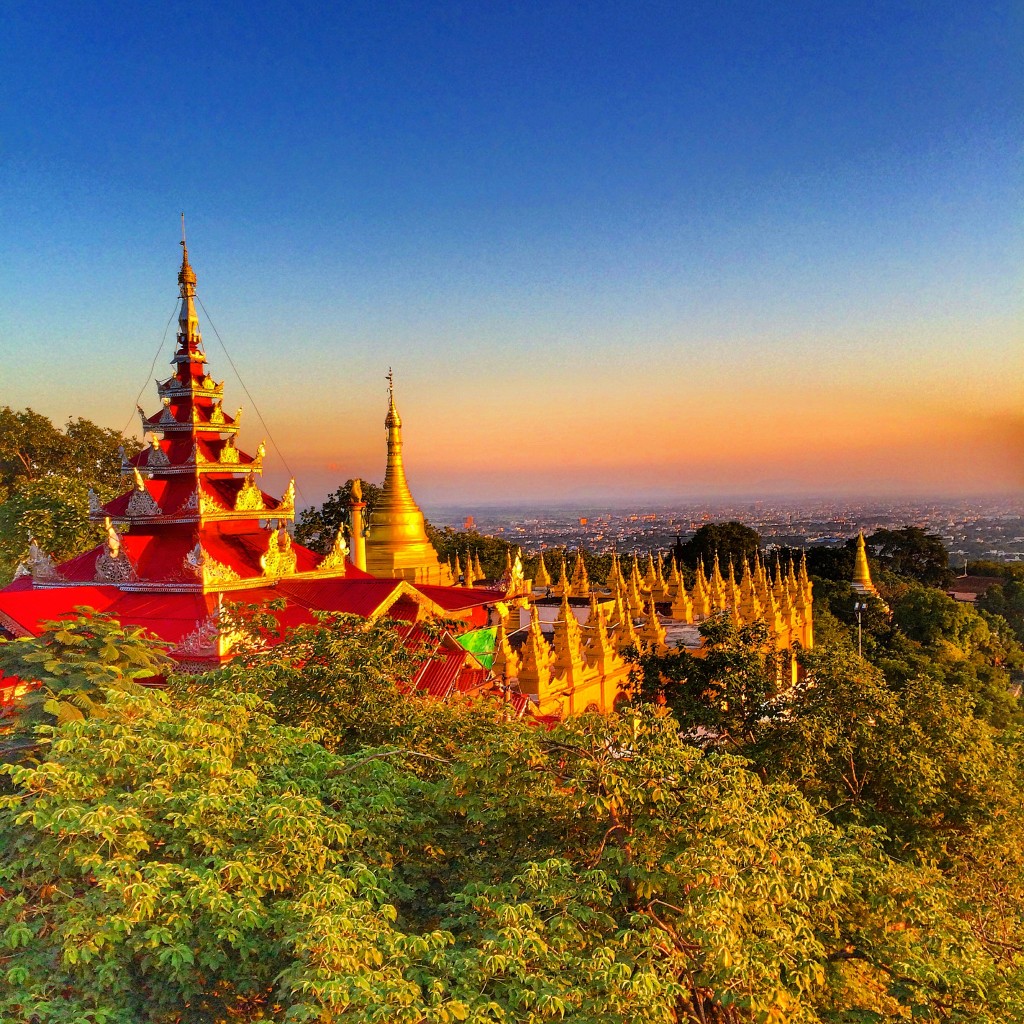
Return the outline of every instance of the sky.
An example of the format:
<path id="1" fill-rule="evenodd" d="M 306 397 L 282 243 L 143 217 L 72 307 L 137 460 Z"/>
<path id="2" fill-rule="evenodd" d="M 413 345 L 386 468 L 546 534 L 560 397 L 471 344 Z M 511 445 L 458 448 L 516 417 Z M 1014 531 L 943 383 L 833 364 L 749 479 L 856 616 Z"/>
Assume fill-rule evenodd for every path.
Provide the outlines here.
<path id="1" fill-rule="evenodd" d="M 1024 7 L 1015 2 L 558 3 L 81 3 L 52 6 L 8 0 L 0 49 L 0 281 L 0 403 L 132 430 L 136 397 L 154 411 L 153 375 L 165 376 L 172 348 L 181 211 L 185 212 L 209 364 L 228 383 L 226 407 L 246 406 L 243 448 L 270 437 L 271 482 L 296 474 L 302 501 L 317 501 L 349 476 L 382 479 L 387 369 L 393 367 L 412 489 L 423 504 L 665 500 L 737 495 L 950 496 L 1024 492 L 1021 143 L 1024 138 Z"/>

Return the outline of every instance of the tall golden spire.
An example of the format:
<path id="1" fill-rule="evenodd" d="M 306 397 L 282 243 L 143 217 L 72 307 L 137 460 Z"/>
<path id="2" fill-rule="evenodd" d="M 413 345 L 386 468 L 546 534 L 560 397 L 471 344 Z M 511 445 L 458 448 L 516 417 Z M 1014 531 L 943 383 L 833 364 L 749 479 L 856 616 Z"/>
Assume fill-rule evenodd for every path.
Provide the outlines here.
<path id="1" fill-rule="evenodd" d="M 403 578 L 414 582 L 440 583 L 442 572 L 437 555 L 426 534 L 423 514 L 412 495 L 406 479 L 403 456 L 402 421 L 395 403 L 393 375 L 390 369 L 386 377 L 388 384 L 388 409 L 385 421 L 387 444 L 387 464 L 382 492 L 371 513 L 366 548 L 367 571 L 378 577 Z"/>
<path id="2" fill-rule="evenodd" d="M 387 461 L 383 493 L 378 503 L 380 507 L 387 507 L 392 509 L 413 510 L 419 511 L 409 489 L 405 474 L 403 454 L 402 421 L 394 400 L 393 374 L 390 368 L 387 375 L 388 387 L 388 410 L 385 421 L 387 440 Z"/>
<path id="3" fill-rule="evenodd" d="M 525 641 L 520 653 L 520 662 L 518 678 L 522 692 L 540 697 L 542 692 L 547 688 L 551 678 L 551 663 L 554 657 L 553 651 L 543 636 L 540 627 L 539 612 L 535 604 L 532 609 L 530 622 Z"/>
<path id="4" fill-rule="evenodd" d="M 544 561 L 543 552 L 538 553 L 538 564 L 535 572 L 534 583 L 534 588 L 546 588 L 551 586 L 552 581 Z"/>

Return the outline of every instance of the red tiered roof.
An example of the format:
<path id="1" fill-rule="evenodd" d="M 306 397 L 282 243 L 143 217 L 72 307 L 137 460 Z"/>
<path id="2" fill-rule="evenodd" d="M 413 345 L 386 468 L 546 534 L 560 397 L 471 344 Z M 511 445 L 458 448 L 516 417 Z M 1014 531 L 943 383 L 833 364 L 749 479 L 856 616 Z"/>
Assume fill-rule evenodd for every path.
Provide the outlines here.
<path id="1" fill-rule="evenodd" d="M 210 640 L 210 629 L 222 600 L 260 604 L 283 598 L 284 610 L 275 613 L 284 628 L 312 622 L 316 611 L 351 613 L 366 617 L 385 615 L 411 624 L 424 617 L 458 617 L 478 627 L 488 623 L 488 606 L 504 599 L 500 591 L 422 585 L 372 577 L 344 558 L 340 544 L 326 558 L 292 541 L 282 526 L 294 518 L 294 484 L 281 499 L 266 494 L 259 485 L 265 447 L 251 455 L 236 447 L 241 410 L 229 417 L 221 408 L 224 386 L 208 375 L 195 306 L 195 277 L 185 243 L 178 283 L 181 302 L 173 376 L 156 384 L 163 408 L 150 416 L 139 409 L 148 444 L 137 456 L 122 459 L 122 470 L 133 487 L 105 505 L 90 495 L 90 518 L 107 526 L 107 542 L 54 567 L 37 549 L 27 564 L 29 570 L 0 592 L 0 627 L 16 637 L 38 634 L 44 621 L 72 616 L 83 605 L 113 616 L 126 626 L 143 626 L 173 646 L 172 654 L 188 667 L 216 665 L 220 659 Z M 439 659 L 426 661 L 417 674 L 412 688 L 438 696 L 480 689 L 487 675 L 464 650 L 444 650 Z"/>

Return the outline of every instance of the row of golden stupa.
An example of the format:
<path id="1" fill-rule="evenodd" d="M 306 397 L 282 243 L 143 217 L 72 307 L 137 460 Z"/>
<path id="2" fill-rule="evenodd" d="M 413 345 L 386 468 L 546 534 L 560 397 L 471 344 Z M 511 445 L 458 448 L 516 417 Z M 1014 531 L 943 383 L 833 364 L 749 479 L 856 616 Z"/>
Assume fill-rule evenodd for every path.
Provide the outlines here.
<path id="1" fill-rule="evenodd" d="M 627 648 L 663 650 L 680 645 L 700 652 L 700 638 L 694 626 L 714 615 L 727 614 L 737 626 L 761 620 L 767 625 L 771 644 L 778 651 L 813 646 L 813 594 L 805 563 L 770 569 L 758 554 L 741 564 L 739 579 L 731 561 L 725 574 L 716 555 L 709 574 L 701 562 L 691 588 L 686 586 L 678 563 L 648 555 L 644 568 L 634 555 L 624 572 L 622 559 L 615 555 L 604 583 L 590 581 L 582 554 L 578 552 L 571 575 L 563 557 L 557 582 L 552 579 L 542 553 L 537 559 L 532 578 L 525 577 L 521 555 L 509 553 L 505 572 L 498 587 L 507 597 L 495 605 L 494 618 L 497 631 L 493 669 L 496 688 L 526 694 L 539 715 L 560 716 L 587 710 L 610 710 L 629 693 L 630 666 L 621 653 Z M 389 386 L 389 407 L 385 422 L 388 457 L 382 493 L 370 515 L 363 540 L 363 504 L 357 481 L 350 507 L 353 564 L 375 575 L 404 579 L 413 583 L 495 587 L 494 581 L 486 580 L 477 554 L 442 564 L 426 533 L 424 517 L 412 495 L 405 474 L 401 419 Z M 553 602 L 559 607 L 552 623 L 541 612 Z"/>

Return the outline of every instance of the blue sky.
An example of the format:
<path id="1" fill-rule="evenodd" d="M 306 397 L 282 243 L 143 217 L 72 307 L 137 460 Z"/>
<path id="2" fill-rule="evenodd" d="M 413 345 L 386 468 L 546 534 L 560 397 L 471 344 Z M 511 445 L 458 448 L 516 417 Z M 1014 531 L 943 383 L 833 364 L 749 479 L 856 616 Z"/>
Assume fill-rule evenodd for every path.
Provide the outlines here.
<path id="1" fill-rule="evenodd" d="M 537 500 L 597 495 L 624 474 L 638 494 L 865 490 L 999 490 L 1019 487 L 1020 393 L 1022 53 L 1024 12 L 1019 4 L 350 4 L 328 11 L 315 4 L 13 4 L 6 5 L 0 175 L 1 255 L 8 295 L 0 314 L 0 402 L 31 406 L 59 418 L 78 412 L 119 428 L 128 417 L 173 304 L 178 212 L 185 209 L 201 294 L 273 433 L 313 495 L 353 472 L 379 478 L 382 374 L 394 363 L 406 424 L 417 432 L 416 491 L 436 500 L 504 494 L 497 451 L 525 497 Z M 841 450 L 850 389 L 864 388 L 860 414 L 878 424 L 896 405 L 908 415 L 862 435 L 876 455 Z M 762 423 L 779 444 L 754 451 L 729 405 L 757 391 L 769 392 Z M 827 453 L 799 441 L 799 416 L 855 470 L 826 472 Z M 953 402 L 966 423 L 958 443 L 936 427 Z M 227 368 L 205 327 L 214 369 Z M 716 429 L 692 427 L 700 407 Z"/>

